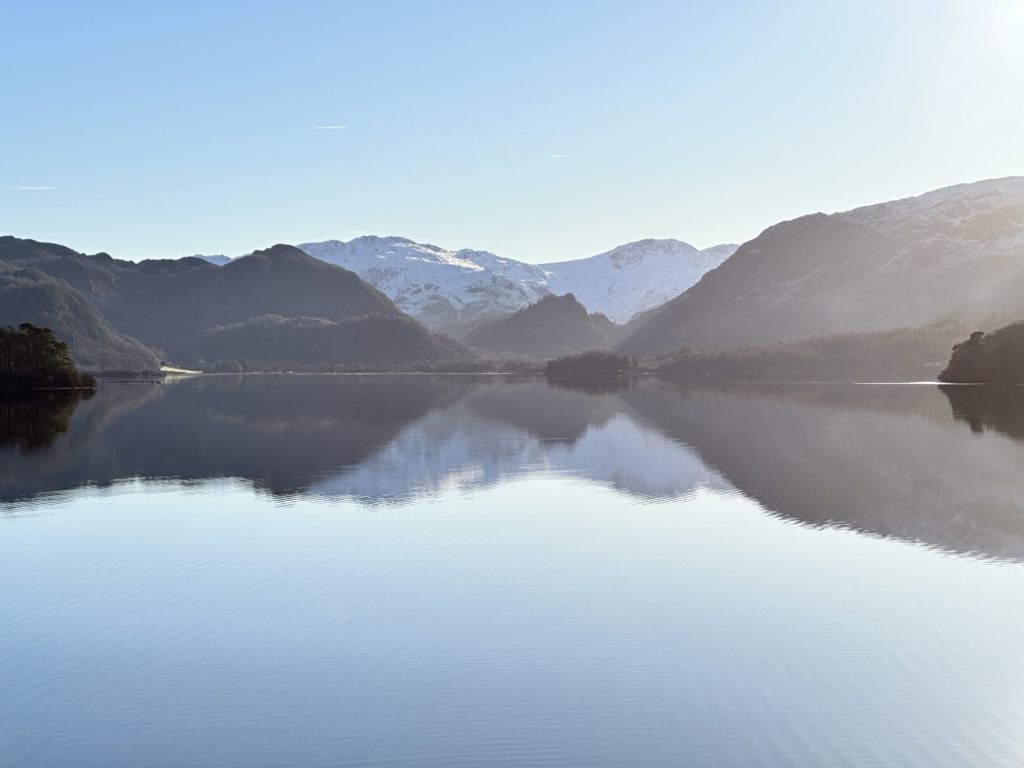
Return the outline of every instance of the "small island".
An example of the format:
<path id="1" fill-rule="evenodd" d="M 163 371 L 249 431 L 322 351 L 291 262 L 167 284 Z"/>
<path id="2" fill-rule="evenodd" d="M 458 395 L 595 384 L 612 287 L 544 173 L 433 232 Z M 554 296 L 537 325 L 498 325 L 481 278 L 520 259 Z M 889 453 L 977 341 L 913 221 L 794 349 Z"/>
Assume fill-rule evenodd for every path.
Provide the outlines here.
<path id="1" fill-rule="evenodd" d="M 939 376 L 940 381 L 947 383 L 990 383 L 1011 384 L 1024 383 L 1024 322 L 1018 322 L 989 333 L 976 331 L 966 340 L 954 346 L 949 363 Z"/>
<path id="2" fill-rule="evenodd" d="M 71 359 L 68 345 L 56 338 L 52 330 L 23 323 L 18 328 L 0 327 L 0 391 L 11 391 L 41 389 L 94 389 L 97 383 L 91 374 L 80 372 Z"/>
<path id="3" fill-rule="evenodd" d="M 603 350 L 596 350 L 561 357 L 548 362 L 544 371 L 545 376 L 551 379 L 615 378 L 635 370 L 638 365 L 633 358 Z"/>

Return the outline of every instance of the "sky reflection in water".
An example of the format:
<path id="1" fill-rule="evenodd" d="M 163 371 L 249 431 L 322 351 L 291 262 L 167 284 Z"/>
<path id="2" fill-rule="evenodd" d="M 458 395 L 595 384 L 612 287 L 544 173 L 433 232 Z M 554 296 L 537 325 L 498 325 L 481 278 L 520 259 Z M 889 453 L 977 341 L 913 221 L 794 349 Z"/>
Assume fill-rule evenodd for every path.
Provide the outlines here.
<path id="1" fill-rule="evenodd" d="M 66 416 L 22 404 L 0 421 L 0 765 L 806 765 L 1017 766 L 1024 760 L 1024 616 L 1021 401 L 1016 391 L 930 387 L 809 387 L 690 391 L 654 381 L 594 395 L 529 380 L 409 377 L 213 377 L 161 385 L 108 387 Z"/>

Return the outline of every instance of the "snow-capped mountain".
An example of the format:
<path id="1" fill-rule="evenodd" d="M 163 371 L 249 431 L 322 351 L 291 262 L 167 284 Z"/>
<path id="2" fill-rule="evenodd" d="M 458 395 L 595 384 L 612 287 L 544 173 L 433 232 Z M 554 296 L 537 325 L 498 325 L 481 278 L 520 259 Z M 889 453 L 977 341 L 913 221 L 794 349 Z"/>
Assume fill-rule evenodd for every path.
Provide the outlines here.
<path id="1" fill-rule="evenodd" d="M 995 236 L 1008 238 L 1008 247 L 1015 250 L 1024 247 L 1024 177 L 1007 177 L 970 183 L 963 183 L 935 190 L 916 196 L 861 207 L 835 215 L 914 243 L 949 240 L 959 243 L 987 242 Z"/>
<path id="2" fill-rule="evenodd" d="M 701 251 L 682 241 L 671 239 L 647 239 L 625 244 L 607 252 L 588 258 L 539 265 L 546 273 L 546 287 L 555 294 L 573 293 L 580 302 L 591 311 L 603 313 L 614 322 L 622 324 L 638 314 L 658 306 L 686 291 L 707 272 L 723 263 L 739 246 L 725 243 Z"/>
<path id="3" fill-rule="evenodd" d="M 391 298 L 399 308 L 435 329 L 459 335 L 489 319 L 511 313 L 538 300 L 549 292 L 544 286 L 544 272 L 536 267 L 502 258 L 490 253 L 470 250 L 450 251 L 434 245 L 417 243 L 402 237 L 363 236 L 347 242 L 335 240 L 300 244 L 300 248 L 310 255 L 353 271 Z"/>
<path id="4" fill-rule="evenodd" d="M 390 297 L 400 308 L 435 329 L 459 335 L 489 319 L 504 316 L 533 303 L 549 293 L 574 293 L 588 310 L 604 314 L 619 324 L 678 295 L 731 255 L 737 246 L 721 245 L 701 251 L 677 240 L 642 240 L 590 258 L 539 265 L 529 264 L 484 251 L 466 249 L 455 251 L 398 237 L 364 236 L 347 242 L 335 240 L 300 244 L 300 248 L 315 257 L 350 269 Z"/>

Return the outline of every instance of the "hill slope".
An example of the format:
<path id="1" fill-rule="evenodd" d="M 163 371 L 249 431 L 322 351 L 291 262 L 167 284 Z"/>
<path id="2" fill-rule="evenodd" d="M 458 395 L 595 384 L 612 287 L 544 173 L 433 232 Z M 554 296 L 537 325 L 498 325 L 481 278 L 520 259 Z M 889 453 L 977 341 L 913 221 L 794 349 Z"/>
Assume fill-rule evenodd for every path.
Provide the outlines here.
<path id="1" fill-rule="evenodd" d="M 334 321 L 318 318 L 283 318 L 279 316 L 265 316 L 232 325 L 211 328 L 203 336 L 198 352 L 204 360 L 245 361 L 244 369 L 321 368 L 363 366 L 394 366 L 469 358 L 469 354 L 463 345 L 447 337 L 433 333 L 408 316 L 378 314 L 346 320 Z"/>
<path id="2" fill-rule="evenodd" d="M 115 294 L 100 303 L 114 324 L 145 342 L 179 356 L 192 351 L 198 338 L 209 328 L 233 324 L 268 315 L 287 317 L 311 317 L 337 321 L 373 314 L 400 315 L 393 303 L 353 273 L 312 258 L 292 246 L 278 245 L 235 260 L 220 268 L 195 259 L 188 262 L 142 262 L 123 276 Z"/>
<path id="3" fill-rule="evenodd" d="M 68 344 L 73 361 L 79 366 L 92 370 L 158 370 L 159 361 L 153 352 L 139 341 L 116 331 L 97 308 L 78 291 L 62 280 L 54 278 L 37 269 L 11 267 L 0 262 L 0 326 L 16 326 L 24 322 L 52 329 L 58 338 Z"/>
<path id="4" fill-rule="evenodd" d="M 470 332 L 465 338 L 466 344 L 496 353 L 509 352 L 544 359 L 595 349 L 607 347 L 617 328 L 612 322 L 602 315 L 588 313 L 586 308 L 570 293 L 563 296 L 549 296 L 507 317 L 488 322 Z"/>
<path id="5" fill-rule="evenodd" d="M 159 350 L 176 362 L 211 363 L 204 355 L 213 347 L 206 333 L 264 318 L 317 320 L 329 324 L 343 323 L 350 334 L 363 321 L 361 343 L 394 350 L 390 360 L 407 363 L 470 355 L 464 347 L 430 333 L 408 318 L 385 296 L 350 271 L 316 260 L 293 246 L 280 245 L 233 260 L 219 267 L 199 258 L 134 262 L 116 260 L 105 254 L 88 256 L 58 245 L 0 237 L 0 263 L 46 275 L 77 295 L 78 300 L 65 302 L 76 317 L 105 318 L 115 329 Z M 366 358 L 344 358 L 344 344 L 316 329 L 317 323 L 289 323 L 291 338 L 306 360 L 312 354 L 325 364 L 364 363 Z M 277 322 L 230 331 L 223 339 L 253 339 Z M 288 349 L 277 347 L 273 359 L 284 364 L 299 362 L 283 354 Z M 236 357 L 226 340 L 214 347 Z M 388 324 L 369 320 L 382 317 L 398 321 Z M 319 353 L 314 354 L 313 336 L 320 340 Z M 417 356 L 398 361 L 403 350 Z M 43 323 L 43 317 L 17 319 Z M 112 342 L 108 338 L 103 345 L 108 350 Z M 298 343 L 297 335 L 310 337 Z"/>
<path id="6" fill-rule="evenodd" d="M 901 328 L 809 338 L 761 346 L 749 346 L 710 350 L 682 350 L 672 355 L 654 359 L 648 363 L 655 372 L 694 382 L 882 382 L 935 380 L 945 365 L 952 345 L 965 334 L 965 326 L 952 320 L 943 320 L 912 328 Z"/>
<path id="7" fill-rule="evenodd" d="M 955 186 L 909 199 L 869 206 L 834 215 L 815 214 L 775 225 L 742 246 L 718 268 L 705 274 L 689 291 L 628 325 L 619 348 L 628 355 L 649 356 L 670 353 L 683 346 L 708 347 L 767 343 L 844 332 L 856 332 L 919 325 L 949 313 L 966 302 L 984 301 L 996 288 L 1024 268 L 1024 178 L 1017 177 Z"/>

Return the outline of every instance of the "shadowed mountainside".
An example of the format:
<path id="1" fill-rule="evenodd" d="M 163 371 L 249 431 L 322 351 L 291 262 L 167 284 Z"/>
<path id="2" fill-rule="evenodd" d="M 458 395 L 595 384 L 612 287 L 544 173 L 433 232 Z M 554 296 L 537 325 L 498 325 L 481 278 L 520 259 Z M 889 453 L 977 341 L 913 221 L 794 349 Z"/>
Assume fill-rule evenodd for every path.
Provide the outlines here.
<path id="1" fill-rule="evenodd" d="M 590 313 L 571 293 L 561 296 L 548 296 L 533 304 L 506 317 L 490 321 L 471 331 L 464 337 L 468 345 L 496 353 L 515 353 L 539 359 L 546 359 L 588 350 L 608 347 L 618 328 L 602 314 Z"/>
<path id="2" fill-rule="evenodd" d="M 317 260 L 290 246 L 278 245 L 217 267 L 199 260 L 188 260 L 183 269 L 178 262 L 143 262 L 124 276 L 117 292 L 102 304 L 114 323 L 146 343 L 179 357 L 193 354 L 202 334 L 210 328 L 245 322 L 254 318 L 271 315 L 289 318 L 312 317 L 330 321 L 348 320 L 374 314 L 397 316 L 402 315 L 385 296 L 366 284 L 353 273 Z"/>
<path id="3" fill-rule="evenodd" d="M 65 325 L 92 327 L 112 326 L 109 334 L 69 334 L 75 354 L 98 360 L 102 368 L 116 343 L 132 344 L 121 336 L 128 335 L 179 363 L 204 367 L 212 362 L 202 356 L 212 349 L 232 359 L 246 357 L 258 335 L 271 333 L 266 322 L 243 326 L 259 318 L 314 319 L 324 323 L 296 322 L 278 324 L 277 332 L 287 327 L 288 344 L 273 348 L 274 360 L 291 365 L 299 360 L 287 357 L 290 349 L 302 350 L 302 360 L 315 357 L 333 364 L 363 363 L 365 359 L 345 357 L 349 353 L 406 362 L 471 356 L 465 348 L 442 337 L 430 334 L 400 312 L 389 299 L 348 270 L 319 261 L 290 246 L 280 245 L 216 266 L 198 258 L 133 262 L 116 260 L 105 254 L 89 256 L 58 245 L 0 237 L 0 261 L 19 270 L 34 270 L 37 281 L 47 282 L 37 274 L 43 273 L 66 288 L 61 295 Z M 361 345 L 337 345 L 337 337 L 322 333 L 323 326 L 342 323 L 350 336 L 359 335 Z M 212 340 L 206 332 L 218 328 Z M 416 357 L 400 358 L 407 351 Z M 224 328 L 244 324 L 225 333 Z"/>
<path id="4" fill-rule="evenodd" d="M 37 269 L 12 267 L 0 262 L 0 326 L 7 325 L 15 326 L 25 322 L 41 327 L 51 328 L 57 336 L 68 343 L 72 357 L 77 364 L 88 369 L 156 370 L 160 364 L 155 354 L 141 342 L 117 331 L 94 305 L 82 294 L 62 279 L 53 277 Z"/>
<path id="5" fill-rule="evenodd" d="M 388 314 L 333 321 L 319 318 L 266 316 L 231 325 L 212 328 L 205 333 L 200 343 L 199 354 L 205 360 L 243 360 L 247 369 L 268 370 L 301 367 L 315 368 L 347 365 L 354 361 L 368 365 L 400 365 L 415 363 L 426 365 L 439 359 L 452 360 L 468 357 L 465 347 L 450 338 L 431 332 L 408 316 Z"/>
<path id="6" fill-rule="evenodd" d="M 702 348 L 756 345 L 841 333 L 861 332 L 922 325 L 969 305 L 973 314 L 1012 310 L 1024 315 L 1024 300 L 996 301 L 1000 286 L 1017 277 L 1024 268 L 1024 178 L 1016 177 L 955 186 L 919 196 L 829 215 L 819 213 L 776 224 L 740 247 L 732 256 L 680 296 L 627 324 L 618 348 L 626 354 L 647 357 L 674 353 L 684 346 Z"/>

